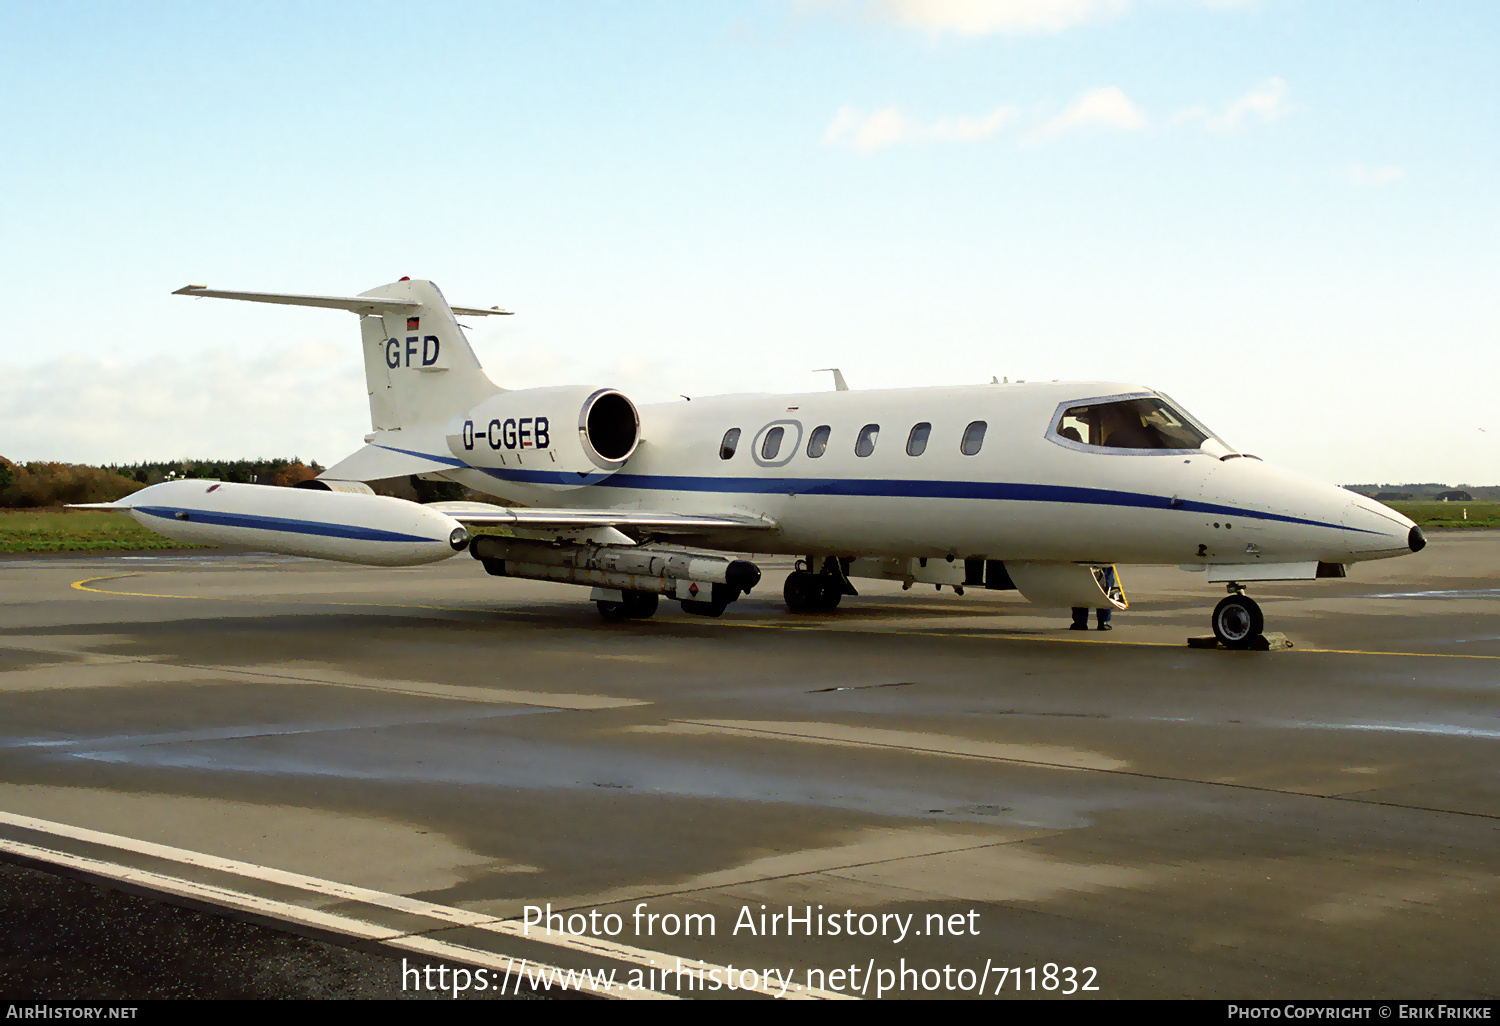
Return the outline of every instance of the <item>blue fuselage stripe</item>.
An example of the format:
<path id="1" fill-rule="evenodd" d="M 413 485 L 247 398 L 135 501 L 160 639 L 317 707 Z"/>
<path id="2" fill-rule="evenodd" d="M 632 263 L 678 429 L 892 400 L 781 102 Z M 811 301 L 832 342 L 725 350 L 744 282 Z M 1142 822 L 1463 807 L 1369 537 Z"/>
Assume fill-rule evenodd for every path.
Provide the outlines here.
<path id="1" fill-rule="evenodd" d="M 458 469 L 470 469 L 469 465 L 463 461 L 452 457 L 427 454 L 387 445 L 378 445 L 379 448 L 432 461 Z"/>
<path id="2" fill-rule="evenodd" d="M 176 520 L 179 513 L 187 513 L 187 523 L 273 531 L 376 542 L 418 542 L 429 543 L 442 540 L 396 532 L 344 524 L 336 524 L 248 514 L 233 514 L 175 507 L 142 507 L 133 507 L 133 511 L 164 519 Z"/>
<path id="3" fill-rule="evenodd" d="M 848 479 L 724 477 L 720 478 L 616 473 L 600 483 L 604 487 L 661 491 L 714 492 L 742 494 L 788 494 L 848 497 L 887 497 L 1069 503 L 1171 510 L 1225 516 L 1234 516 L 1366 533 L 1377 532 L 1298 517 L 1183 499 L 1174 505 L 1170 498 L 1143 493 L 1087 487 L 1004 482 L 934 481 L 902 479 Z M 554 471 L 536 471 L 472 467 L 498 480 L 533 484 L 578 486 L 578 475 Z"/>

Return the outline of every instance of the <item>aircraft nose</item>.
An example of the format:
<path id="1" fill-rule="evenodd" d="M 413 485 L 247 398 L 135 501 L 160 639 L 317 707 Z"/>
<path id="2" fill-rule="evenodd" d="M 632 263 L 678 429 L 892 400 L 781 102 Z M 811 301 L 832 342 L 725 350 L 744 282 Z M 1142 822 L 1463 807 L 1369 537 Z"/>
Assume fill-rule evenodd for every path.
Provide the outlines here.
<path id="1" fill-rule="evenodd" d="M 1385 558 L 1420 551 L 1426 544 L 1425 536 L 1412 520 L 1393 509 L 1366 497 L 1355 495 L 1352 502 L 1346 509 L 1344 524 L 1353 534 L 1349 542 L 1354 550 L 1362 554 L 1359 558 Z"/>

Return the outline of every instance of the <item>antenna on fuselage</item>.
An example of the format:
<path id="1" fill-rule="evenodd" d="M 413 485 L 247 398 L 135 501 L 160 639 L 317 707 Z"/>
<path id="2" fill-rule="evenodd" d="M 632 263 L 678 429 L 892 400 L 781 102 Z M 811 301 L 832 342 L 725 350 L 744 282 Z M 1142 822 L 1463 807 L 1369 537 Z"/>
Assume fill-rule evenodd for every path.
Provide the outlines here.
<path id="1" fill-rule="evenodd" d="M 814 372 L 831 371 L 834 377 L 834 385 L 836 391 L 848 391 L 849 389 L 841 370 L 838 368 L 818 368 Z"/>

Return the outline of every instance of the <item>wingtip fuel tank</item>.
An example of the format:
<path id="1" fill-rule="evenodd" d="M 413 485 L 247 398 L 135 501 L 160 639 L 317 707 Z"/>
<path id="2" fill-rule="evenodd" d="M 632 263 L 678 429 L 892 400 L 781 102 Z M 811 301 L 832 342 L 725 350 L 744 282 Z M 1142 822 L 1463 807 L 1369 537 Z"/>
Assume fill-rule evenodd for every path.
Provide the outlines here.
<path id="1" fill-rule="evenodd" d="M 145 527 L 174 540 L 212 546 L 227 546 L 381 566 L 406 566 L 437 562 L 465 549 L 469 534 L 457 519 L 407 500 L 371 495 L 200 480 L 160 482 L 106 507 L 128 511 Z"/>

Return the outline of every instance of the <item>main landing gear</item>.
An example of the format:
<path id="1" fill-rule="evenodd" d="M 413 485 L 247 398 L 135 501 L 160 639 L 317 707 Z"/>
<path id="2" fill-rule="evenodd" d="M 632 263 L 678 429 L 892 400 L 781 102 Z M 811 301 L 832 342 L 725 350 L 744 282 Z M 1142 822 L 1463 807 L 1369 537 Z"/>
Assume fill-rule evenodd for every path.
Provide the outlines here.
<path id="1" fill-rule="evenodd" d="M 789 610 L 794 613 L 830 612 L 837 608 L 843 596 L 859 594 L 848 579 L 845 562 L 835 557 L 825 558 L 821 571 L 815 572 L 810 568 L 817 562 L 812 556 L 805 560 L 798 560 L 792 573 L 787 577 L 783 591 L 784 599 Z"/>
<path id="2" fill-rule="evenodd" d="M 631 590 L 622 592 L 622 601 L 597 601 L 596 605 L 601 615 L 605 620 L 616 621 L 627 619 L 648 619 L 654 615 L 658 607 L 659 596 L 653 592 Z"/>
<path id="3" fill-rule="evenodd" d="M 1219 642 L 1229 649 L 1244 649 L 1252 647 L 1262 636 L 1264 629 L 1264 617 L 1257 603 L 1243 594 L 1243 586 L 1232 582 L 1228 586 L 1229 596 L 1219 602 L 1212 615 L 1212 625 L 1214 633 Z"/>

